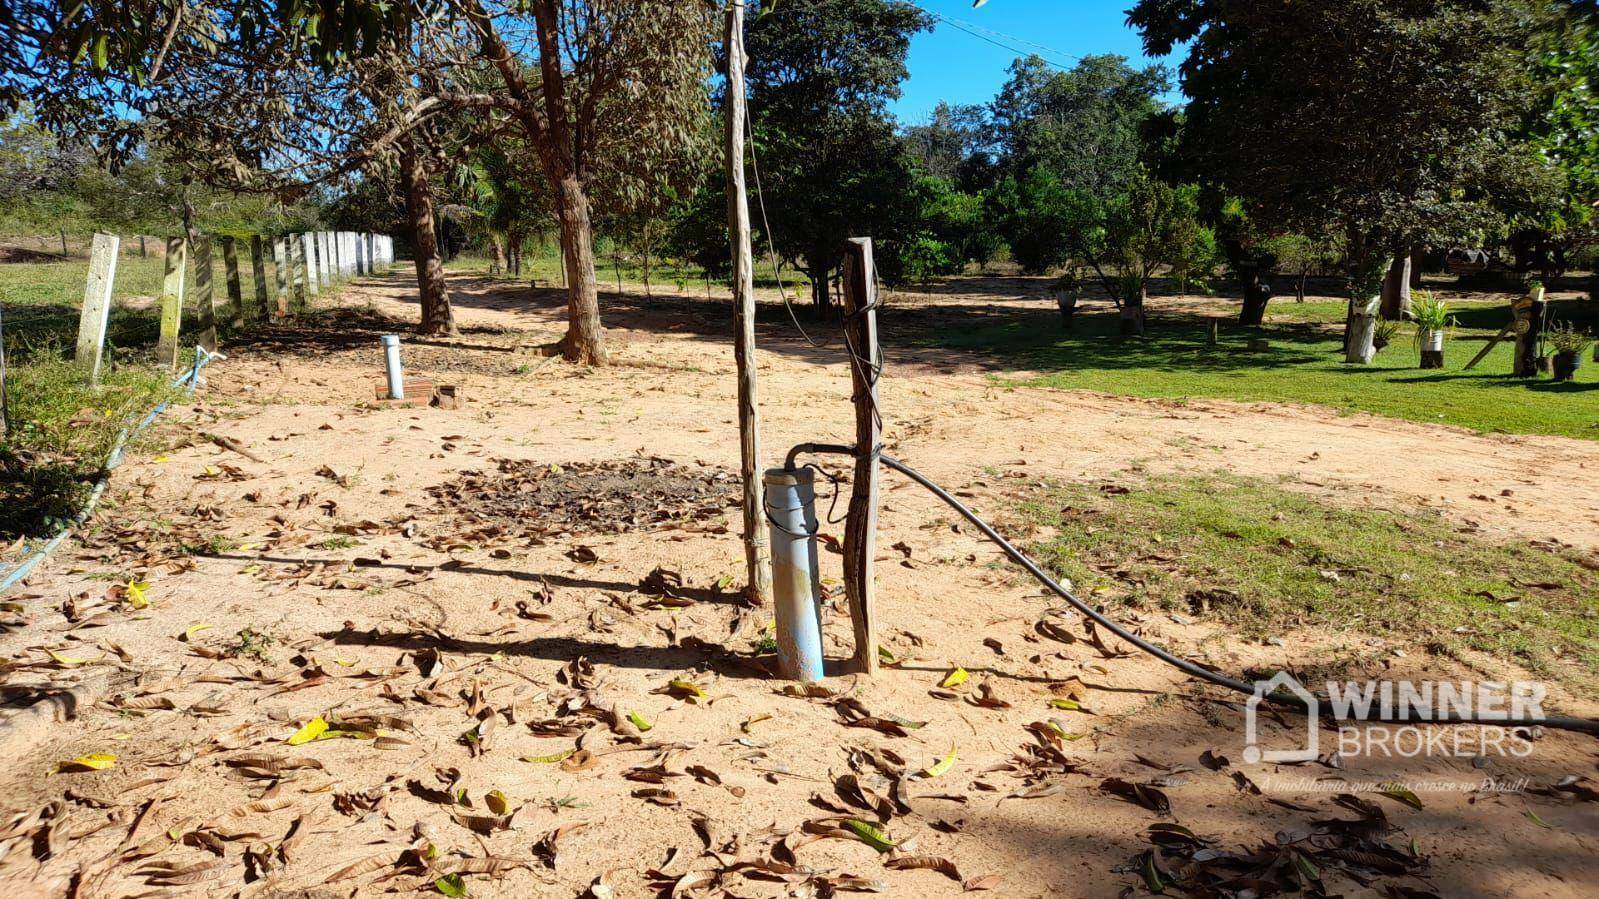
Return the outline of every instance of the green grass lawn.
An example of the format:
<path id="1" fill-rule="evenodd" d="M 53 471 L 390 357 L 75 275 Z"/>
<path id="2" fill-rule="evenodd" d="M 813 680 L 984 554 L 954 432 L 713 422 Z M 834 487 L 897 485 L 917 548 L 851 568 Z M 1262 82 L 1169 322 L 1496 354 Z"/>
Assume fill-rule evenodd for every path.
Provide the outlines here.
<path id="1" fill-rule="evenodd" d="M 1599 572 L 1579 564 L 1578 558 L 1521 544 L 1501 544 L 1464 532 L 1440 517 L 1419 513 L 1344 509 L 1263 481 L 1221 474 L 1118 482 L 1111 491 L 1095 484 L 1043 484 L 1018 506 L 1029 523 L 1056 529 L 1055 535 L 1034 545 L 1039 561 L 1072 581 L 1083 598 L 1216 618 L 1252 637 L 1278 636 L 1301 626 L 1328 628 L 1397 639 L 1407 648 L 1449 653 L 1468 648 L 1511 658 L 1532 669 L 1592 682 L 1599 669 Z"/>
<path id="2" fill-rule="evenodd" d="M 1037 372 L 1036 376 L 1004 379 L 1021 386 L 1086 389 L 1133 396 L 1306 403 L 1493 432 L 1544 434 L 1599 440 L 1599 364 L 1588 361 L 1573 384 L 1510 378 L 1512 347 L 1504 341 L 1470 373 L 1463 368 L 1504 323 L 1509 315 L 1505 304 L 1463 305 L 1446 348 L 1445 369 L 1421 371 L 1410 325 L 1367 367 L 1342 363 L 1341 325 L 1344 309 L 1341 303 L 1276 303 L 1266 326 L 1258 331 L 1224 323 L 1215 346 L 1208 339 L 1209 320 L 1196 315 L 1163 312 L 1154 300 L 1146 338 L 1120 339 L 1115 312 L 1079 314 L 1072 333 L 1064 333 L 1059 315 L 1053 311 L 1006 312 L 977 322 L 937 327 L 921 344 L 982 352 L 1001 368 Z M 1556 304 L 1555 317 L 1595 326 L 1599 313 L 1573 300 Z M 1245 348 L 1252 338 L 1268 338 L 1271 350 L 1253 354 Z"/>

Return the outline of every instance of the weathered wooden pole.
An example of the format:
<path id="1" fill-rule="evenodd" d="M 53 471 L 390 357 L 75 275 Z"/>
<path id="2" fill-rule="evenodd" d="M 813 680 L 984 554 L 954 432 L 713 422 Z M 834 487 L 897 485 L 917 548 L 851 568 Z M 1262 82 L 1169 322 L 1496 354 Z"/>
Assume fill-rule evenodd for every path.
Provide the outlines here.
<path id="1" fill-rule="evenodd" d="M 744 9 L 743 0 L 732 0 L 728 8 L 725 41 L 728 63 L 725 122 L 728 222 L 732 261 L 736 324 L 735 355 L 738 383 L 737 393 L 743 492 L 743 521 L 748 599 L 759 606 L 769 606 L 772 593 L 769 539 L 763 513 L 763 494 L 757 384 L 752 238 L 744 169 L 745 118 L 745 57 L 743 37 Z"/>
<path id="2" fill-rule="evenodd" d="M 843 284 L 844 304 L 844 328 L 852 381 L 856 423 L 856 459 L 844 544 L 844 578 L 855 637 L 855 670 L 869 674 L 878 671 L 878 644 L 875 608 L 875 545 L 880 492 L 881 421 L 877 384 L 881 364 L 875 310 L 877 298 L 875 267 L 871 238 L 852 238 L 845 247 Z"/>
<path id="3" fill-rule="evenodd" d="M 163 284 L 160 302 L 160 329 L 157 348 L 157 363 L 171 369 L 177 366 L 187 264 L 188 244 L 184 238 L 174 237 L 166 240 Z"/>
<path id="4" fill-rule="evenodd" d="M 118 237 L 110 234 L 96 233 L 93 237 L 90 263 L 85 290 L 75 355 L 76 362 L 85 368 L 88 382 L 95 385 L 99 382 L 103 351 L 112 300 L 112 293 L 120 241 Z"/>
<path id="5" fill-rule="evenodd" d="M 269 317 L 270 312 L 268 292 L 266 277 L 266 264 L 263 238 L 259 235 L 250 235 L 250 246 L 255 303 L 259 316 L 264 319 Z"/>
<path id="6" fill-rule="evenodd" d="M 274 238 L 272 246 L 273 250 L 276 297 L 274 314 L 280 317 L 288 315 L 288 300 L 290 279 L 287 240 L 281 237 Z"/>
<path id="7" fill-rule="evenodd" d="M 224 264 L 226 288 L 229 303 L 230 325 L 236 329 L 244 325 L 244 311 L 241 280 L 235 238 L 226 236 L 220 239 Z"/>
<path id="8" fill-rule="evenodd" d="M 193 261 L 195 272 L 195 296 L 199 327 L 198 344 L 209 352 L 215 352 L 218 348 L 216 305 L 211 238 L 199 235 L 194 241 Z"/>

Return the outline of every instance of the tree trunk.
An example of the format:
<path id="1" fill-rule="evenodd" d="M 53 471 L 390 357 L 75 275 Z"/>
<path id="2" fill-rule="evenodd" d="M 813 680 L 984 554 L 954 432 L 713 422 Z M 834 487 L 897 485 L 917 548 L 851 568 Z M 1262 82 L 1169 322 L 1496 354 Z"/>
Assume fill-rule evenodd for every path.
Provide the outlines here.
<path id="1" fill-rule="evenodd" d="M 568 174 L 557 183 L 556 203 L 561 226 L 561 239 L 568 294 L 569 330 L 560 343 L 561 354 L 569 361 L 603 366 L 606 360 L 599 315 L 592 240 L 592 226 L 589 204 L 584 186 L 575 175 Z"/>
<path id="2" fill-rule="evenodd" d="M 1425 264 L 1426 248 L 1417 244 L 1410 249 L 1409 284 L 1412 289 L 1419 289 L 1423 288 L 1422 273 Z"/>
<path id="3" fill-rule="evenodd" d="M 1382 285 L 1380 300 L 1380 309 L 1381 317 L 1386 320 L 1404 320 L 1411 312 L 1412 297 L 1411 286 L 1411 259 L 1408 253 L 1394 256 Z"/>
<path id="4" fill-rule="evenodd" d="M 1120 312 L 1120 335 L 1125 336 L 1143 336 L 1145 332 L 1145 310 L 1146 290 L 1140 287 L 1137 291 L 1126 297 Z"/>
<path id="5" fill-rule="evenodd" d="M 828 317 L 831 311 L 831 298 L 829 290 L 829 273 L 825 270 L 817 271 L 813 269 L 809 274 L 812 290 L 814 311 L 818 319 L 824 319 Z"/>
<path id="6" fill-rule="evenodd" d="M 401 149 L 400 163 L 405 192 L 421 306 L 420 334 L 435 336 L 453 336 L 456 332 L 437 236 L 433 198 L 426 168 L 410 141 L 406 141 Z"/>
<path id="7" fill-rule="evenodd" d="M 519 230 L 510 230 L 507 235 L 507 246 L 510 270 L 511 275 L 516 278 L 520 278 L 522 274 L 522 251 L 524 240 L 524 234 Z"/>
<path id="8" fill-rule="evenodd" d="M 1386 280 L 1382 273 L 1392 271 L 1393 261 L 1391 257 L 1376 257 L 1367 253 L 1364 258 L 1357 257 L 1352 266 L 1351 295 L 1345 338 L 1346 363 L 1368 364 L 1375 355 L 1374 335 L 1383 297 L 1383 286 Z"/>
<path id="9" fill-rule="evenodd" d="M 508 275 L 512 274 L 505 241 L 500 235 L 492 232 L 489 235 L 493 253 L 493 259 L 491 263 L 491 276 L 498 275 L 503 272 Z"/>
<path id="10" fill-rule="evenodd" d="M 1243 307 L 1240 315 L 1239 324 L 1246 327 L 1259 327 L 1263 325 L 1265 313 L 1272 293 L 1269 287 L 1263 282 L 1260 271 L 1251 271 L 1246 278 Z"/>
<path id="11" fill-rule="evenodd" d="M 1302 303 L 1306 302 L 1309 269 L 1308 265 L 1301 268 L 1298 277 L 1296 287 L 1296 303 Z"/>

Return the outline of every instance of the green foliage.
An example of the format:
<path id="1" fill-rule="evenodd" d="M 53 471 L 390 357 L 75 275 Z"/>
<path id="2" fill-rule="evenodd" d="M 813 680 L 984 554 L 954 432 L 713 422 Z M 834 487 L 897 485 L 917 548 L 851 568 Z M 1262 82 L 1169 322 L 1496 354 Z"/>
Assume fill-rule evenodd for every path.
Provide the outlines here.
<path id="1" fill-rule="evenodd" d="M 1419 332 L 1434 331 L 1443 331 L 1450 326 L 1450 308 L 1448 303 L 1431 292 L 1423 290 L 1418 292 L 1412 303 L 1411 315 Z"/>
<path id="2" fill-rule="evenodd" d="M 1544 331 L 1544 338 L 1557 353 L 1580 355 L 1593 345 L 1594 339 L 1591 333 L 1568 322 L 1555 321 Z"/>
<path id="3" fill-rule="evenodd" d="M 1147 51 L 1158 56 L 1186 43 L 1181 85 L 1190 98 L 1183 130 L 1183 151 L 1191 170 L 1203 172 L 1229 193 L 1245 199 L 1250 215 L 1275 228 L 1349 233 L 1357 241 L 1349 250 L 1357 256 L 1420 244 L 1478 243 L 1505 232 L 1505 204 L 1532 205 L 1558 188 L 1547 166 L 1529 146 L 1510 137 L 1535 104 L 1536 90 L 1524 57 L 1546 15 L 1537 0 L 1352 0 L 1336 3 L 1256 3 L 1245 0 L 1139 0 L 1128 21 L 1142 30 Z"/>
<path id="4" fill-rule="evenodd" d="M 747 27 L 749 98 L 769 230 L 766 236 L 780 257 L 809 275 L 817 285 L 839 262 L 844 242 L 851 236 L 870 235 L 887 250 L 894 242 L 920 239 L 913 171 L 885 108 L 898 95 L 911 35 L 932 25 L 930 16 L 912 5 L 883 0 L 784 0 L 779 15 L 758 15 Z M 769 0 L 758 5 L 763 14 L 771 5 Z"/>
<path id="5" fill-rule="evenodd" d="M 51 348 L 35 348 L 21 364 L 11 357 L 5 384 L 11 429 L 0 445 L 0 541 L 48 535 L 79 511 L 120 432 L 135 415 L 142 414 L 172 393 L 165 377 L 148 369 L 112 365 L 102 374 L 102 384 L 97 390 L 86 385 L 82 369 Z"/>
<path id="6" fill-rule="evenodd" d="M 1085 56 L 1071 71 L 1059 71 L 1037 56 L 1017 60 L 1011 67 L 1011 76 L 993 102 L 993 130 L 998 141 L 1002 167 L 1014 174 L 1038 167 L 1052 174 L 1064 189 L 1083 192 L 1102 201 L 1127 189 L 1139 176 L 1145 123 L 1161 109 L 1156 98 L 1169 88 L 1169 75 L 1158 66 L 1138 70 L 1130 67 L 1124 57 L 1113 55 Z"/>

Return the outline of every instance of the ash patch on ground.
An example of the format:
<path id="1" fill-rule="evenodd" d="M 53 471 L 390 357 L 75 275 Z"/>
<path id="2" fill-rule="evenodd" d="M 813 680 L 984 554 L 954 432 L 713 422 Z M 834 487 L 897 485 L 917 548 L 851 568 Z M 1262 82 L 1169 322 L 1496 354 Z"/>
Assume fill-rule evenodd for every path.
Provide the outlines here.
<path id="1" fill-rule="evenodd" d="M 728 509 L 740 504 L 740 483 L 735 473 L 715 467 L 682 465 L 665 458 L 655 457 L 590 463 L 551 464 L 522 460 L 497 459 L 495 471 L 468 471 L 455 479 L 427 490 L 474 537 L 542 537 L 569 534 L 605 535 L 666 528 L 681 528 L 719 532 L 725 530 Z"/>

